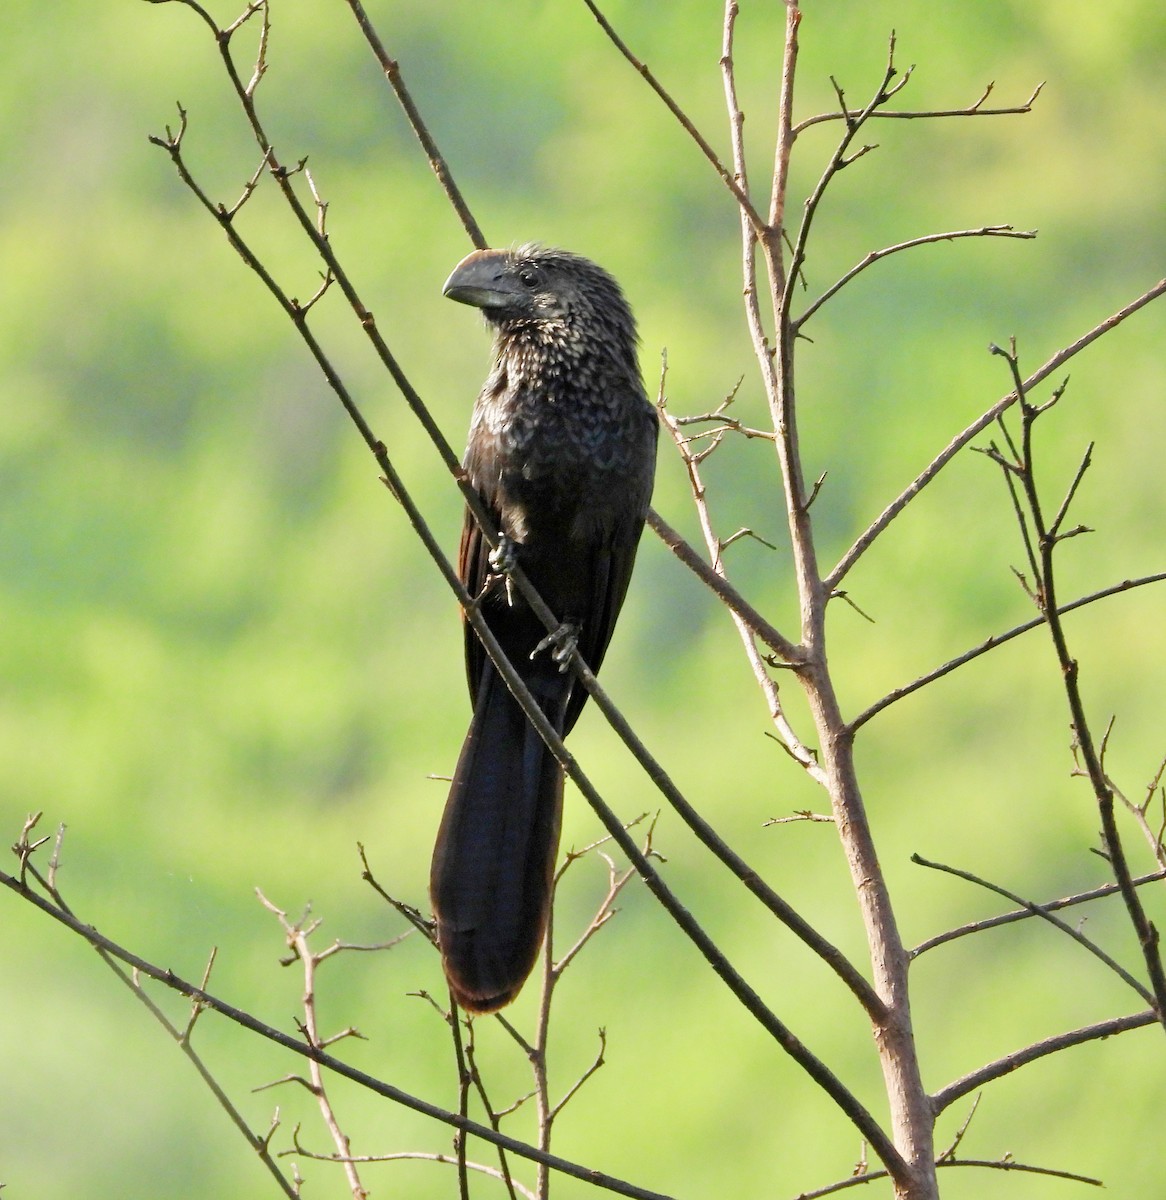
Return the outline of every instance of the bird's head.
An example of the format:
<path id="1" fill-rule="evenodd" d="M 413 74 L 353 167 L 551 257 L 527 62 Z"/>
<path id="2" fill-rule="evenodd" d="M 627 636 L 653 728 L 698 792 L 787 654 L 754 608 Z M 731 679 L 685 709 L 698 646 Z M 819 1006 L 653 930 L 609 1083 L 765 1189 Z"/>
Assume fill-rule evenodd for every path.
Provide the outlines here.
<path id="1" fill-rule="evenodd" d="M 544 326 L 548 328 L 603 331 L 629 346 L 635 343 L 634 319 L 617 283 L 608 273 L 588 259 L 565 251 L 526 244 L 511 250 L 486 249 L 474 251 L 459 263 L 443 286 L 443 296 L 480 308 L 489 323 L 502 330 Z"/>

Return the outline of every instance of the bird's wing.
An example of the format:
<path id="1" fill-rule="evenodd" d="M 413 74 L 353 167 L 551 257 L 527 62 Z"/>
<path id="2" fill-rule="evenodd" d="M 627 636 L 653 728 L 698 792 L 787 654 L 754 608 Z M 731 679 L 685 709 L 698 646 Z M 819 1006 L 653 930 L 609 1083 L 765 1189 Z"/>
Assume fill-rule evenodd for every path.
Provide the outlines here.
<path id="1" fill-rule="evenodd" d="M 467 505 L 465 510 L 458 556 L 458 576 L 472 598 L 479 597 L 491 572 L 489 560 L 489 547 L 473 514 Z M 471 703 L 476 701 L 483 668 L 488 656 L 472 627 L 463 612 L 466 669 Z M 493 492 L 480 476 L 468 454 L 466 465 L 467 471 L 496 526 L 500 523 L 500 516 Z"/>
<path id="2" fill-rule="evenodd" d="M 593 673 L 598 674 L 629 586 L 639 542 L 649 505 L 654 471 L 649 470 L 644 477 L 644 486 L 640 494 L 626 497 L 627 502 L 617 515 L 604 538 L 595 544 L 589 569 L 590 597 L 586 613 L 582 615 L 577 645 L 581 655 Z M 587 691 L 576 685 L 568 703 L 565 732 L 572 728 L 587 698 Z M 657 428 L 655 413 L 647 410 L 644 455 L 654 462 Z"/>

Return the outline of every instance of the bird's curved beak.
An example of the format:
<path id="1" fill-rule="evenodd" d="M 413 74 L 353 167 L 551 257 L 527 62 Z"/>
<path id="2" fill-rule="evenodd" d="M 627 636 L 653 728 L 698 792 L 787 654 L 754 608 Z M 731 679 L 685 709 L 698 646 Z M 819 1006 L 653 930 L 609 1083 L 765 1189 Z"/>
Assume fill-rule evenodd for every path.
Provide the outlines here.
<path id="1" fill-rule="evenodd" d="M 509 258 L 508 251 L 491 249 L 473 251 L 457 265 L 443 286 L 442 293 L 447 298 L 485 310 L 509 308 L 521 292 L 503 272 Z"/>

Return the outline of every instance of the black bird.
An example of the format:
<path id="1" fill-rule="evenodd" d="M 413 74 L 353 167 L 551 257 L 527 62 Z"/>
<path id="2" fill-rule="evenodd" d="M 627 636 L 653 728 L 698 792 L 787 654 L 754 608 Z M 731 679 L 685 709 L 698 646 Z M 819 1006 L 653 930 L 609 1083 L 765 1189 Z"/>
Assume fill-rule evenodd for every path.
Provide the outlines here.
<path id="1" fill-rule="evenodd" d="M 459 551 L 459 574 L 507 656 L 556 730 L 565 736 L 574 725 L 588 694 L 561 665 L 546 629 L 499 571 L 511 554 L 562 625 L 593 672 L 600 667 L 626 592 L 652 489 L 658 425 L 639 373 L 635 320 L 614 278 L 589 260 L 560 250 L 527 245 L 513 250 L 478 250 L 461 261 L 444 285 L 444 296 L 480 308 L 494 333 L 494 363 L 474 408 L 464 466 L 472 484 L 504 536 L 502 558 L 494 556 L 467 508 Z M 532 969 L 544 936 L 560 830 L 563 771 L 509 691 L 468 622 L 464 622 L 466 664 L 473 715 L 453 778 L 433 855 L 430 889 L 445 972 L 458 1004 L 472 1012 L 492 1012 L 514 999 Z"/>

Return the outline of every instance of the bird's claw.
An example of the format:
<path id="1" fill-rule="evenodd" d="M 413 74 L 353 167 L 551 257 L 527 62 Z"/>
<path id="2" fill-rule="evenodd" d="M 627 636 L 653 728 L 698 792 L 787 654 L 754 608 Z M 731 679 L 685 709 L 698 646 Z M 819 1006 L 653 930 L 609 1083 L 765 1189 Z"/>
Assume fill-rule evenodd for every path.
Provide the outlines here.
<path id="1" fill-rule="evenodd" d="M 512 608 L 514 604 L 513 582 L 509 573 L 518 565 L 517 544 L 506 533 L 500 533 L 498 546 L 488 553 L 488 562 L 492 572 L 491 580 L 504 582 L 507 606 Z"/>
<path id="2" fill-rule="evenodd" d="M 498 545 L 489 552 L 488 559 L 491 569 L 498 574 L 505 574 L 512 570 L 517 564 L 517 545 L 506 533 L 500 533 Z"/>
<path id="3" fill-rule="evenodd" d="M 536 646 L 529 656 L 532 661 L 541 651 L 550 650 L 552 661 L 558 665 L 560 673 L 565 673 L 568 669 L 571 657 L 577 649 L 580 626 L 573 622 L 564 622 L 554 630 L 549 632 Z"/>

